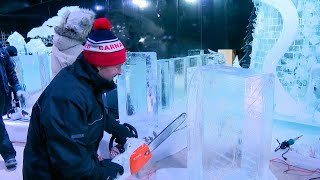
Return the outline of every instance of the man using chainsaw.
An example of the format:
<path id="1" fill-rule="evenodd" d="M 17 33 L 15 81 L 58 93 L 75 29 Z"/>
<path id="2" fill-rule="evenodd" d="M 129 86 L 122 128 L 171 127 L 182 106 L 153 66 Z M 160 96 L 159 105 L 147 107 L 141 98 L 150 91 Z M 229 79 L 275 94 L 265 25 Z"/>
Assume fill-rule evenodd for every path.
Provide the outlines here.
<path id="1" fill-rule="evenodd" d="M 113 90 L 116 86 L 113 80 L 114 77 L 121 74 L 121 67 L 126 59 L 125 47 L 111 31 L 111 23 L 105 18 L 99 18 L 94 21 L 93 30 L 89 35 L 83 51 L 72 65 L 63 69 L 56 75 L 48 86 L 41 95 L 33 107 L 28 132 L 27 142 L 24 150 L 23 173 L 24 180 L 34 179 L 35 176 L 39 179 L 110 179 L 115 179 L 118 174 L 122 175 L 124 170 L 122 166 L 109 160 L 104 160 L 100 161 L 97 154 L 97 149 L 105 131 L 115 136 L 118 144 L 125 145 L 127 137 L 133 137 L 134 135 L 127 127 L 121 124 L 105 112 L 102 98 L 102 94 L 107 91 Z"/>
<path id="2" fill-rule="evenodd" d="M 1 40 L 0 43 L 0 116 L 0 153 L 3 158 L 5 162 L 5 166 L 9 169 L 12 169 L 16 167 L 17 163 L 15 158 L 16 154 L 16 152 L 10 140 L 7 132 L 5 128 L 5 125 L 2 118 L 3 112 L 7 110 L 6 105 L 6 99 L 9 98 L 9 83 L 13 88 L 14 92 L 16 92 L 18 96 L 23 97 L 24 97 L 26 93 L 24 92 L 19 84 L 19 81 L 16 74 L 15 70 L 15 66 L 9 55 L 7 51 L 2 45 Z"/>

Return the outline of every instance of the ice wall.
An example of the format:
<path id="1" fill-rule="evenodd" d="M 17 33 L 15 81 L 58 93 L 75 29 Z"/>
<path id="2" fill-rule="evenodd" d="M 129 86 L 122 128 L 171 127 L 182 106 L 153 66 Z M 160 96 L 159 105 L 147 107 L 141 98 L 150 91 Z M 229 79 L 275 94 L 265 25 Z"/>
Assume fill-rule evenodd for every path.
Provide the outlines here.
<path id="1" fill-rule="evenodd" d="M 124 121 L 132 116 L 141 116 L 141 118 L 146 118 L 150 120 L 155 120 L 158 111 L 156 98 L 157 68 L 157 57 L 156 53 L 152 52 L 131 52 L 127 54 L 127 59 L 125 63 L 122 67 L 122 74 L 117 79 L 118 92 L 118 96 L 119 118 Z"/>
<path id="2" fill-rule="evenodd" d="M 188 119 L 188 159 L 189 179 L 261 179 L 265 178 L 270 156 L 273 104 L 273 99 L 274 77 L 272 74 L 262 74 L 256 73 L 252 70 L 216 65 L 209 65 L 204 67 L 190 68 L 188 77 L 190 77 L 190 84 L 188 84 L 187 109 Z"/>
<path id="3" fill-rule="evenodd" d="M 294 0 L 286 0 L 282 1 L 272 0 L 253 0 L 256 10 L 257 17 L 253 36 L 254 38 L 252 44 L 251 64 L 250 68 L 253 68 L 259 71 L 270 72 L 276 74 L 275 87 L 275 112 L 281 115 L 292 116 L 296 117 L 296 121 L 301 121 L 307 117 L 308 112 L 306 112 L 307 90 L 310 84 L 309 80 L 311 67 L 320 62 L 319 55 L 320 36 L 319 35 L 320 31 L 319 27 L 320 23 L 320 2 L 316 0 L 306 0 L 302 1 Z"/>

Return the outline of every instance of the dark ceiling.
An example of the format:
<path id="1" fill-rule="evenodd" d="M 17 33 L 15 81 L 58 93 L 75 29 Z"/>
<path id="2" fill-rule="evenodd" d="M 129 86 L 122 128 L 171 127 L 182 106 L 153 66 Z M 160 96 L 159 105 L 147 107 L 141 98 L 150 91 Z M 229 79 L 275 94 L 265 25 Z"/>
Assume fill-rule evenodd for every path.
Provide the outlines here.
<path id="1" fill-rule="evenodd" d="M 1 0 L 0 14 L 2 15 L 5 14 L 12 13 L 18 10 L 34 6 L 49 2 L 50 0 Z"/>

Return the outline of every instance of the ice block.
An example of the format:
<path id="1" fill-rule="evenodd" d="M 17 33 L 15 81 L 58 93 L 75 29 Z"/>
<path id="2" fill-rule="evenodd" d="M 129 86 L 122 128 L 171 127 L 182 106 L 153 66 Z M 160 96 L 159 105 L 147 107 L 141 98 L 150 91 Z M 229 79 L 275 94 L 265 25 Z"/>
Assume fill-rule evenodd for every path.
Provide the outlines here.
<path id="1" fill-rule="evenodd" d="M 219 65 L 208 65 L 203 67 L 190 68 L 188 76 L 189 78 L 187 100 L 188 128 L 188 161 L 189 179 L 262 179 L 266 177 L 270 155 L 272 124 L 273 102 L 274 78 L 272 74 L 259 74 L 252 70 L 230 67 Z"/>
<path id="2" fill-rule="evenodd" d="M 119 76 L 117 80 L 118 94 L 118 98 L 119 116 L 120 120 L 124 120 L 128 118 L 133 115 L 148 119 L 154 119 L 156 116 L 158 111 L 156 99 L 157 67 L 157 56 L 155 52 L 131 52 L 127 54 L 127 59 L 125 63 L 122 67 L 122 75 Z"/>

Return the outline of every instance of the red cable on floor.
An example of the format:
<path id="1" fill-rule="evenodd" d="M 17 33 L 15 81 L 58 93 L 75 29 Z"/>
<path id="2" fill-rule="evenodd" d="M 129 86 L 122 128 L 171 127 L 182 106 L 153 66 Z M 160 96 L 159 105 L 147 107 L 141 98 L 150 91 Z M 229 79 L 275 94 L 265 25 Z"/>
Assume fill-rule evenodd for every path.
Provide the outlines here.
<path id="1" fill-rule="evenodd" d="M 269 161 L 271 162 L 275 162 L 283 164 L 287 166 L 287 170 L 286 170 L 283 172 L 293 171 L 305 173 L 311 175 L 318 172 L 319 174 L 320 172 L 320 168 L 318 168 L 314 170 L 310 170 L 302 168 L 288 164 L 287 162 L 281 159 L 277 158 L 274 158 Z"/>

